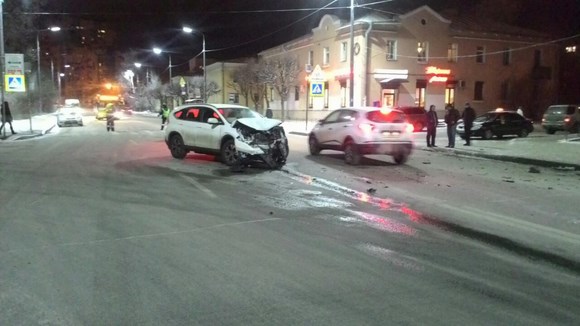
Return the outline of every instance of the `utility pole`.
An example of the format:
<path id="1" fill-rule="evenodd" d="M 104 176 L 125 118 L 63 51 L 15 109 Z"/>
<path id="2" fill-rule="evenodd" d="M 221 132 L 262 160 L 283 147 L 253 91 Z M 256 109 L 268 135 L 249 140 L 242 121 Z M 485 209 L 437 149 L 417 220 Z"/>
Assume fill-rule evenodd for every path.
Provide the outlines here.
<path id="1" fill-rule="evenodd" d="M 354 107 L 354 57 L 355 53 L 354 46 L 354 0 L 351 0 L 350 9 L 350 68 L 349 75 L 350 75 L 349 102 L 350 107 Z"/>
<path id="2" fill-rule="evenodd" d="M 5 57 L 4 40 L 3 17 L 3 0 L 0 0 L 0 57 L 1 79 L 0 83 L 1 89 L 1 94 L 2 118 L 3 123 L 6 119 L 6 111 L 4 103 L 5 101 L 5 84 L 4 86 L 5 78 Z M 3 131 L 3 137 L 6 138 L 6 126 L 4 126 Z"/>

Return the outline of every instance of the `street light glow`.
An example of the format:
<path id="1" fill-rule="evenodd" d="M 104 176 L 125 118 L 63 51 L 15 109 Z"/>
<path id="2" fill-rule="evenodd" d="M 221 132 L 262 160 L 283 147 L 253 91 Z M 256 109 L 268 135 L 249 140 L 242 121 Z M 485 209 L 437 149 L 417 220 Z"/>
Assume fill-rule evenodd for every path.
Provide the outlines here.
<path id="1" fill-rule="evenodd" d="M 141 68 L 142 64 L 138 62 L 136 62 L 134 63 L 135 67 L 140 68 Z"/>
<path id="2" fill-rule="evenodd" d="M 194 30 L 190 27 L 184 26 L 183 29 L 184 32 L 187 33 L 192 33 L 193 31 Z"/>
<path id="3" fill-rule="evenodd" d="M 154 49 L 153 47 L 153 52 L 156 54 L 161 54 L 162 52 L 163 51 L 159 48 L 155 47 Z"/>
<path id="4" fill-rule="evenodd" d="M 62 29 L 58 26 L 53 26 L 49 28 L 50 31 L 55 32 L 59 31 Z"/>

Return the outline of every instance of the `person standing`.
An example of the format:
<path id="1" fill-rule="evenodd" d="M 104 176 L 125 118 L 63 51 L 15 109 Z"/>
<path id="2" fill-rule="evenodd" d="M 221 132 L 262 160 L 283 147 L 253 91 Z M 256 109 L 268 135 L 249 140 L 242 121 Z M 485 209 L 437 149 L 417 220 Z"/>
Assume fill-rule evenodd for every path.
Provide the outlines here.
<path id="1" fill-rule="evenodd" d="M 458 121 L 460 117 L 459 111 L 450 104 L 446 105 L 446 113 L 444 119 L 447 126 L 448 145 L 445 147 L 450 148 L 454 148 L 455 146 L 456 130 L 456 126 Z"/>
<path id="2" fill-rule="evenodd" d="M 13 135 L 17 133 L 14 131 L 12 123 L 13 119 L 9 106 L 8 102 L 4 100 L 4 104 L 1 111 L 0 111 L 2 115 L 2 124 L 0 127 L 0 132 L 2 132 L 2 130 L 5 126 L 6 122 L 9 122 L 11 132 Z"/>
<path id="3" fill-rule="evenodd" d="M 437 114 L 435 110 L 435 105 L 430 105 L 429 111 L 426 114 L 427 130 L 427 134 L 426 138 L 427 142 L 427 147 L 437 147 L 435 144 L 436 132 L 436 128 L 438 124 L 438 118 Z"/>
<path id="4" fill-rule="evenodd" d="M 161 124 L 161 130 L 163 130 L 170 113 L 170 109 L 166 106 L 168 105 L 163 104 L 162 106 L 161 104 L 161 109 L 158 116 L 161 116 L 162 121 Z"/>
<path id="5" fill-rule="evenodd" d="M 471 131 L 475 117 L 476 116 L 475 111 L 471 106 L 469 102 L 465 103 L 465 108 L 462 115 L 465 131 L 465 138 L 466 142 L 464 145 L 466 146 L 470 146 L 470 143 Z"/>

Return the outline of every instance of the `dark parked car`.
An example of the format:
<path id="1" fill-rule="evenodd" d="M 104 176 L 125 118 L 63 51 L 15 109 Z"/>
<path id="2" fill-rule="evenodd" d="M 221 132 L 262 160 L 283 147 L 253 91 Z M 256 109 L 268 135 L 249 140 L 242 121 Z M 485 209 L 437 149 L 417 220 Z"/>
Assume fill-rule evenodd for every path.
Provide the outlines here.
<path id="1" fill-rule="evenodd" d="M 422 131 L 426 126 L 426 111 L 424 107 L 408 106 L 398 107 L 395 109 L 402 111 L 405 115 L 409 123 L 413 125 L 415 132 Z"/>
<path id="2" fill-rule="evenodd" d="M 495 111 L 491 111 L 479 116 L 474 120 L 472 130 L 472 137 L 480 137 L 483 139 L 489 139 L 495 136 L 499 138 L 503 137 L 505 135 L 516 135 L 520 137 L 525 137 L 534 129 L 532 121 L 526 118 L 514 111 L 509 111 L 497 110 Z M 465 131 L 463 122 L 460 122 L 457 127 L 457 132 L 463 140 L 465 137 Z"/>
<path id="3" fill-rule="evenodd" d="M 548 107 L 548 108 L 543 116 L 542 122 L 542 126 L 548 134 L 554 134 L 557 130 L 567 131 L 574 133 L 580 132 L 580 105 L 553 105 Z"/>

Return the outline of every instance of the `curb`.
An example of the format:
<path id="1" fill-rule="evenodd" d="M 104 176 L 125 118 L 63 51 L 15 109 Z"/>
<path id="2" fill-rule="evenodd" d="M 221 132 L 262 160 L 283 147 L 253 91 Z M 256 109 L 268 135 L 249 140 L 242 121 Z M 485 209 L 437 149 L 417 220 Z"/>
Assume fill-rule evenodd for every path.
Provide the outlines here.
<path id="1" fill-rule="evenodd" d="M 572 168 L 576 171 L 580 171 L 580 164 L 567 163 L 537 159 L 513 156 L 499 155 L 490 154 L 466 151 L 455 149 L 450 150 L 442 149 L 431 149 L 414 147 L 415 150 L 434 151 L 442 153 L 453 154 L 474 157 L 479 157 L 494 160 L 521 164 L 525 164 L 551 168 Z M 304 136 L 308 136 L 309 132 L 290 131 L 289 134 Z"/>

